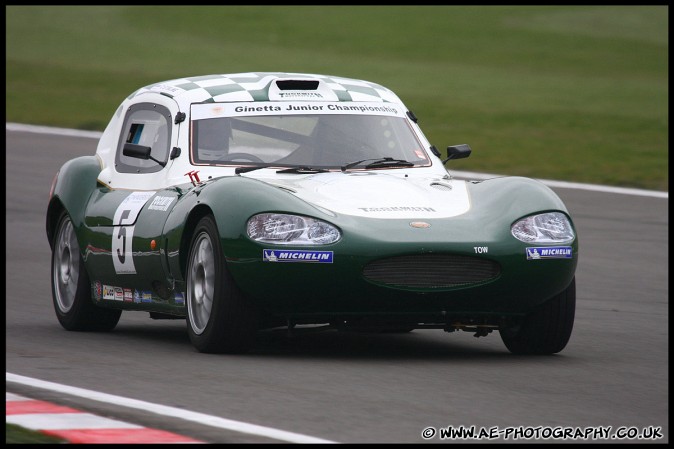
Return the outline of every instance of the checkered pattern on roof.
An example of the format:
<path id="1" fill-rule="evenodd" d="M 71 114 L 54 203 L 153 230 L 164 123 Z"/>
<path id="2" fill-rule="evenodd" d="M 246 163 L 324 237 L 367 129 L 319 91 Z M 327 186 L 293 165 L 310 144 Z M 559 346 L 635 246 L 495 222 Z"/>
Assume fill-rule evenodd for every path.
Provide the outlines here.
<path id="1" fill-rule="evenodd" d="M 399 98 L 388 89 L 380 85 L 366 81 L 321 75 L 296 73 L 258 72 L 247 73 L 210 75 L 176 79 L 153 84 L 142 88 L 130 95 L 129 99 L 146 92 L 157 92 L 173 97 L 182 97 L 190 103 L 201 103 L 235 101 L 269 101 L 268 93 L 271 82 L 280 78 L 316 79 L 325 83 L 337 96 L 340 101 L 379 101 L 399 103 Z"/>

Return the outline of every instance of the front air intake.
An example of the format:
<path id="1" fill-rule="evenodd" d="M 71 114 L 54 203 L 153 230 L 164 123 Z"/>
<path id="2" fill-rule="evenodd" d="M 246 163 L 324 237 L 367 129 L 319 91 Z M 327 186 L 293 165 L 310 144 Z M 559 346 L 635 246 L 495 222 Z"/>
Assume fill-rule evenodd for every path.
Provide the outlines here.
<path id="1" fill-rule="evenodd" d="M 373 282 L 401 288 L 448 288 L 465 286 L 488 281 L 496 278 L 500 273 L 500 267 L 498 263 L 487 259 L 461 255 L 419 254 L 394 257 L 377 260 L 367 264 L 363 270 L 363 276 Z"/>
<path id="2" fill-rule="evenodd" d="M 320 81 L 315 80 L 277 80 L 276 84 L 280 90 L 317 90 Z"/>

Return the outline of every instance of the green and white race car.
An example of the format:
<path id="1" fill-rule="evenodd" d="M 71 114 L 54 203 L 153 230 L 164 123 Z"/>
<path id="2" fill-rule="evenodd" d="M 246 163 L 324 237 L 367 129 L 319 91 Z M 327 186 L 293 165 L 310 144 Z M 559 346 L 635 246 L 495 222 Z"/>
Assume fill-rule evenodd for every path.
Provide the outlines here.
<path id="1" fill-rule="evenodd" d="M 562 351 L 571 336 L 575 311 L 575 275 L 579 246 L 571 217 L 561 199 L 543 183 L 523 177 L 502 177 L 481 181 L 455 180 L 444 167 L 448 160 L 468 157 L 469 145 L 449 146 L 445 157 L 424 137 L 415 117 L 392 91 L 375 83 L 332 76 L 290 73 L 243 73 L 174 79 L 140 88 L 121 103 L 101 137 L 95 155 L 76 158 L 62 165 L 53 182 L 46 217 L 46 231 L 52 250 L 53 303 L 58 320 L 68 330 L 112 331 L 124 310 L 149 312 L 152 318 L 185 318 L 191 343 L 201 352 L 241 352 L 251 349 L 259 329 L 323 324 L 340 330 L 403 331 L 426 328 L 469 331 L 480 337 L 498 329 L 507 349 L 516 354 L 548 354 Z"/>

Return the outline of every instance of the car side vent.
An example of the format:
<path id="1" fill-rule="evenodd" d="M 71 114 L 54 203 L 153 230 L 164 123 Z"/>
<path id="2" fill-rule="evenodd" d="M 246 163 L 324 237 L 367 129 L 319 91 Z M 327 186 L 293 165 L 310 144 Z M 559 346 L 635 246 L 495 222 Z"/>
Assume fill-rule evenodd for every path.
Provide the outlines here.
<path id="1" fill-rule="evenodd" d="M 316 80 L 277 80 L 276 83 L 280 90 L 316 90 L 320 82 Z"/>
<path id="2" fill-rule="evenodd" d="M 281 190 L 289 192 L 294 194 L 298 192 L 297 191 L 291 188 L 285 186 L 275 185 L 275 186 Z"/>
<path id="3" fill-rule="evenodd" d="M 446 184 L 442 183 L 435 182 L 430 184 L 430 186 L 439 190 L 446 191 L 451 191 L 452 189 L 451 185 Z"/>

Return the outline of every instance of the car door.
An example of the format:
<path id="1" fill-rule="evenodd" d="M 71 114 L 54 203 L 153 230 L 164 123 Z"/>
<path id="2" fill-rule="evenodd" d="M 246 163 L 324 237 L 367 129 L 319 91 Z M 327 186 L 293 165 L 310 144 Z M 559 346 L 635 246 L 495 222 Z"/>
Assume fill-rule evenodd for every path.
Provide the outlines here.
<path id="1" fill-rule="evenodd" d="M 165 304 L 175 302 L 171 279 L 167 277 L 162 232 L 168 215 L 177 202 L 178 190 L 164 187 L 169 165 L 169 149 L 175 141 L 178 127 L 171 118 L 176 114 L 169 107 L 153 102 L 141 102 L 131 105 L 126 111 L 115 156 L 115 161 L 109 183 L 99 181 L 97 188 L 90 198 L 86 211 L 85 224 L 89 244 L 85 250 L 85 261 L 94 285 L 95 299 L 118 301 L 143 305 L 160 303 Z M 151 159 L 143 159 L 125 154 L 124 147 L 127 143 L 151 149 L 150 153 Z"/>

